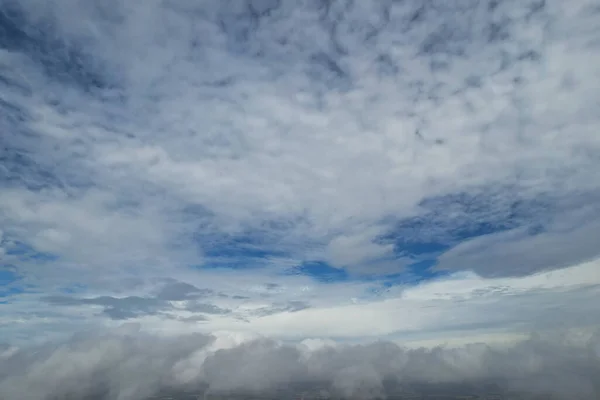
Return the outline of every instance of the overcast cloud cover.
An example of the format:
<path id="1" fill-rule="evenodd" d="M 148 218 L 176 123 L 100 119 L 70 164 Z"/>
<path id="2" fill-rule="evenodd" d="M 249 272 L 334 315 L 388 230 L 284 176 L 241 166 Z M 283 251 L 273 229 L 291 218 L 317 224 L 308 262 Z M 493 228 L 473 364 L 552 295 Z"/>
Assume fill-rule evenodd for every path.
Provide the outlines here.
<path id="1" fill-rule="evenodd" d="M 208 384 L 212 389 L 270 389 L 281 384 L 322 379 L 340 393 L 372 397 L 384 392 L 383 379 L 435 381 L 494 380 L 557 393 L 569 386 L 583 399 L 598 397 L 600 305 L 600 4 L 594 0 L 406 0 L 402 1 L 280 0 L 0 0 L 0 344 L 0 398 L 13 399 L 26 386 L 35 400 L 60 390 L 88 391 L 80 381 L 98 384 L 114 399 L 134 399 L 152 392 L 159 385 Z M 258 364 L 266 369 L 249 371 L 241 366 Z"/>

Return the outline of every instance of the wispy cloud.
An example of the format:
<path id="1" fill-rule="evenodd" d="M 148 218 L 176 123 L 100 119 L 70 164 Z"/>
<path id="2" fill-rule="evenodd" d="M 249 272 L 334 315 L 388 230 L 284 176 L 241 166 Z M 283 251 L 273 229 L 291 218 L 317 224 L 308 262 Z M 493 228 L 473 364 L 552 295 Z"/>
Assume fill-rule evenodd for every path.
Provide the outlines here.
<path id="1" fill-rule="evenodd" d="M 594 1 L 431 1 L 321 2 L 149 0 L 95 2 L 0 0 L 0 266 L 0 340 L 20 344 L 55 338 L 81 330 L 111 327 L 125 320 L 141 324 L 144 330 L 175 334 L 232 330 L 283 338 L 334 337 L 355 340 L 381 335 L 398 340 L 439 340 L 452 335 L 517 335 L 564 325 L 587 327 L 597 324 L 598 265 L 600 136 L 599 11 Z"/>

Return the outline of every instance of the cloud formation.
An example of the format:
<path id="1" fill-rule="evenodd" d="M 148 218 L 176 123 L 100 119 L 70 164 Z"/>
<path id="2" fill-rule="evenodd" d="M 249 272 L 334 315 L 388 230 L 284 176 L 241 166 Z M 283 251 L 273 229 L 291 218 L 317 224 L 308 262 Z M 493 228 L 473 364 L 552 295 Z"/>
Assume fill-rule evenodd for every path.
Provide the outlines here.
<path id="1" fill-rule="evenodd" d="M 131 399 L 170 385 L 207 384 L 212 389 L 273 389 L 282 384 L 320 380 L 339 395 L 370 397 L 389 391 L 387 377 L 415 383 L 421 373 L 428 383 L 493 380 L 511 386 L 522 376 L 524 388 L 561 393 L 559 382 L 581 398 L 597 392 L 588 374 L 597 370 L 596 336 L 578 346 L 534 337 L 504 352 L 486 347 L 466 347 L 459 350 L 407 350 L 383 343 L 360 347 L 347 344 L 378 339 L 414 345 L 465 341 L 512 341 L 536 330 L 546 335 L 558 329 L 593 330 L 599 325 L 600 189 L 600 115 L 600 10 L 594 0 L 407 0 L 403 1 L 143 0 L 72 1 L 0 0 L 0 341 L 14 345 L 3 350 L 1 392 L 9 398 L 26 386 L 37 399 L 60 390 L 107 391 L 113 398 Z M 55 348 L 42 342 L 60 343 L 75 332 L 105 331 L 125 322 L 139 325 L 141 332 L 83 336 Z M 339 343 L 316 351 L 277 341 L 309 338 Z M 220 331 L 237 332 L 241 337 L 212 337 Z M 246 343 L 246 335 L 263 339 Z"/>
<path id="2" fill-rule="evenodd" d="M 430 204 L 436 204 L 434 222 L 425 225 L 421 240 L 445 240 L 436 228 L 485 223 L 498 229 L 525 228 L 538 224 L 570 243 L 580 242 L 556 226 L 563 211 L 595 203 L 598 141 L 595 136 L 598 77 L 591 66 L 598 62 L 592 49 L 596 17 L 591 2 L 579 1 L 567 12 L 559 2 L 484 1 L 377 3 L 344 2 L 289 4 L 254 1 L 213 4 L 187 1 L 136 3 L 113 1 L 110 6 L 92 6 L 63 1 L 41 6 L 35 1 L 3 1 L 3 69 L 6 164 L 2 197 L 3 221 L 11 240 L 25 241 L 39 251 L 60 256 L 63 264 L 74 263 L 96 269 L 136 265 L 153 266 L 241 262 L 232 252 L 242 250 L 241 261 L 267 265 L 319 260 L 362 274 L 397 271 L 410 260 L 399 257 L 393 243 L 380 240 L 411 216 L 432 219 Z M 598 255 L 583 244 L 562 253 L 568 265 Z M 490 274 L 478 259 L 461 260 L 461 267 Z M 595 234 L 598 211 L 592 208 L 584 228 Z M 494 274 L 517 275 L 523 270 L 497 265 Z M 529 271 L 558 267 L 542 260 L 527 266 Z M 536 244 L 513 250 L 523 259 L 530 257 Z"/>
<path id="3" fill-rule="evenodd" d="M 246 393 L 296 395 L 300 393 L 340 395 L 347 398 L 368 399 L 399 393 L 492 394 L 520 393 L 527 395 L 545 395 L 560 399 L 592 399 L 600 394 L 596 377 L 600 371 L 600 337 L 597 331 L 583 334 L 565 331 L 543 336 L 534 336 L 510 347 L 492 347 L 482 344 L 454 348 L 408 349 L 389 342 L 349 345 L 314 340 L 296 344 L 288 344 L 263 338 L 244 337 L 225 333 L 217 335 L 194 335 L 172 338 L 153 337 L 136 332 L 136 326 L 124 326 L 120 331 L 77 337 L 65 343 L 28 350 L 6 349 L 1 353 L 0 376 L 0 394 L 7 399 L 25 397 L 32 399 L 77 398 L 139 399 L 162 392 L 166 395 L 184 391 L 191 393 Z"/>

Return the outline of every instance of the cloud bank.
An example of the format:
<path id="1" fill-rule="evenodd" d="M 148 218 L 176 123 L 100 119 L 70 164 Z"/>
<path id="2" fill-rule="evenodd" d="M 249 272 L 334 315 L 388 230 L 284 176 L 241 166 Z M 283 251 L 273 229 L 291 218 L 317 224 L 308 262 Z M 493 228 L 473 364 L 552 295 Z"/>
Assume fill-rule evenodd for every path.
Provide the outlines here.
<path id="1" fill-rule="evenodd" d="M 543 395 L 558 399 L 593 399 L 600 394 L 597 377 L 600 372 L 600 332 L 575 333 L 565 331 L 543 336 L 534 336 L 510 347 L 492 347 L 482 344 L 454 348 L 408 349 L 389 342 L 350 345 L 312 339 L 296 344 L 288 344 L 264 338 L 255 338 L 223 333 L 216 335 L 194 335 L 172 338 L 153 337 L 137 332 L 137 326 L 123 326 L 120 331 L 76 337 L 67 342 L 28 350 L 6 349 L 1 353 L 0 376 L 0 394 L 3 398 L 52 399 L 66 398 L 139 399 L 159 394 L 227 394 L 296 396 L 303 393 L 307 396 L 328 395 L 360 399 L 383 398 L 387 395 L 418 393 L 457 395 L 518 393 L 525 396 Z"/>
<path id="2" fill-rule="evenodd" d="M 593 332 L 600 324 L 600 246 L 600 135 L 600 9 L 594 0 L 406 0 L 402 1 L 152 0 L 0 0 L 0 341 L 10 344 L 3 350 L 1 395 L 11 400 L 26 387 L 33 399 L 68 393 L 76 397 L 91 391 L 126 400 L 148 395 L 163 387 L 209 386 L 210 390 L 274 390 L 283 385 L 319 384 L 341 396 L 372 397 L 389 392 L 391 384 L 494 382 L 504 387 L 588 398 L 598 395 L 590 374 L 597 373 L 597 334 L 575 344 L 544 336 L 560 330 Z M 509 349 L 474 346 L 441 350 L 436 344 L 478 342 L 513 343 Z M 139 324 L 140 332 L 97 334 L 125 323 Z M 514 345 L 534 330 L 542 335 Z M 336 344 L 320 349 L 318 340 Z M 237 338 L 213 333 L 236 332 Z M 435 350 L 414 350 L 423 344 Z M 386 342 L 404 343 L 410 350 Z"/>

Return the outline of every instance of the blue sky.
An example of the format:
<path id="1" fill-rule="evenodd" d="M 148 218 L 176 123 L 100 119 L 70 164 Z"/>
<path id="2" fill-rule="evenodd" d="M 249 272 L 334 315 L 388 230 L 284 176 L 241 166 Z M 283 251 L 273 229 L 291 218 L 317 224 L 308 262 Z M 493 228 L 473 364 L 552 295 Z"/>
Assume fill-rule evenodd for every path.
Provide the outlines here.
<path id="1" fill-rule="evenodd" d="M 0 343 L 37 342 L 85 330 L 135 323 L 146 330 L 165 333 L 239 331 L 296 340 L 315 337 L 355 339 L 386 337 L 444 341 L 454 336 L 495 338 L 547 328 L 563 317 L 582 328 L 597 324 L 600 312 L 583 305 L 597 298 L 600 282 L 600 171 L 598 17 L 591 0 L 561 1 L 435 2 L 279 2 L 114 1 L 107 3 L 56 1 L 41 5 L 33 0 L 0 0 L 0 329 Z M 552 304 L 565 305 L 549 313 Z"/>

